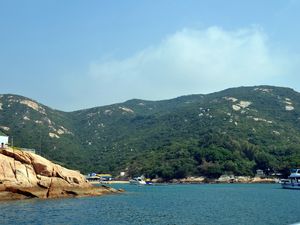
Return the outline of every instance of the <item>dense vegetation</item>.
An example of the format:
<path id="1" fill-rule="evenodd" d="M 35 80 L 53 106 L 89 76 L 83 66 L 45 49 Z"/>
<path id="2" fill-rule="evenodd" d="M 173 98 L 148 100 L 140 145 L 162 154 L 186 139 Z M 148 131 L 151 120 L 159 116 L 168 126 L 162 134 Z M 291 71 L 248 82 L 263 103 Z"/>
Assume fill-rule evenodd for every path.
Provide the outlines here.
<path id="1" fill-rule="evenodd" d="M 17 95 L 3 95 L 0 99 L 1 104 L 0 117 L 0 127 L 3 132 L 14 138 L 14 145 L 34 148 L 43 155 L 66 166 L 86 172 L 110 172 L 116 175 L 121 171 L 127 171 L 129 175 L 137 175 L 144 174 L 150 177 L 161 177 L 167 179 L 201 175 L 209 177 L 216 177 L 225 173 L 239 175 L 253 175 L 256 169 L 263 169 L 266 173 L 281 172 L 287 174 L 290 167 L 300 167 L 300 94 L 291 89 L 267 86 L 234 88 L 206 95 L 191 95 L 163 101 L 157 101 L 131 100 L 124 103 L 72 112 L 63 112 L 52 109 L 33 101 L 36 105 L 27 103 L 32 100 Z"/>

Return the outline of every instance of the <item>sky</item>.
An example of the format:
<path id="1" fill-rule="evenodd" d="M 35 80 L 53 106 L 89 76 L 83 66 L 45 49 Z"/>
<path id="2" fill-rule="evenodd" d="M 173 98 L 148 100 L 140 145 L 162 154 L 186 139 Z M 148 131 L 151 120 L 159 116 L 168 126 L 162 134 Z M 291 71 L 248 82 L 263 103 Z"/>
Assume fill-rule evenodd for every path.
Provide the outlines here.
<path id="1" fill-rule="evenodd" d="M 82 0 L 0 0 L 0 94 L 16 94 L 28 97 L 52 108 L 65 111 L 70 111 L 122 102 L 130 99 L 159 100 L 168 99 L 184 95 L 210 93 L 232 87 L 259 85 L 272 85 L 288 87 L 300 92 L 300 47 L 299 43 L 300 37 L 300 0 L 217 0 L 117 0 L 113 1 L 95 0 L 86 1 Z"/>

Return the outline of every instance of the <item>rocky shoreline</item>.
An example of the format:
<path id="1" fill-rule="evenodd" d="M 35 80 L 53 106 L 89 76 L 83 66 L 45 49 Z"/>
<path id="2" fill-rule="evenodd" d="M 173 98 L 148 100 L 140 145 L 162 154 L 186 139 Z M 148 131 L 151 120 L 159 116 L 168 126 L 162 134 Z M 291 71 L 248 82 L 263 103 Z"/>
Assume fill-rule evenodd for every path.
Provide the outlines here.
<path id="1" fill-rule="evenodd" d="M 162 181 L 164 180 L 157 179 L 153 179 L 152 182 L 155 183 L 162 183 L 181 184 L 204 184 L 233 183 L 243 183 L 247 184 L 256 183 L 278 183 L 279 179 L 277 178 L 263 178 L 259 177 L 239 176 L 221 176 L 220 178 L 216 179 L 212 179 L 204 177 L 189 177 L 181 179 L 173 179 L 167 182 Z"/>
<path id="2" fill-rule="evenodd" d="M 105 186 L 96 187 L 89 183 L 82 174 L 77 171 L 67 169 L 44 158 L 36 154 L 10 148 L 6 148 L 4 149 L 0 149 L 0 200 L 14 200 L 36 198 L 44 199 L 53 198 L 73 197 L 96 196 L 123 192 L 123 190 L 118 190 Z"/>

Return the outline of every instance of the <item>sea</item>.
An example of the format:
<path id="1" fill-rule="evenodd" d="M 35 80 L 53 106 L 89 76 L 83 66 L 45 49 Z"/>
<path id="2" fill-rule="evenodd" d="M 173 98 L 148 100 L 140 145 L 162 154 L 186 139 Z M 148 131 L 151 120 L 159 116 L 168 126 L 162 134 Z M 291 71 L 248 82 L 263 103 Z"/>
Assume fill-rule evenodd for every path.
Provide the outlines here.
<path id="1" fill-rule="evenodd" d="M 295 224 L 300 222 L 300 190 L 294 190 L 282 189 L 279 184 L 187 184 L 140 186 L 126 184 L 112 185 L 112 187 L 125 189 L 126 193 L 94 197 L 42 200 L 36 199 L 17 201 L 0 202 L 0 224 L 14 224 L 46 225 L 59 224 L 65 225 L 82 224 L 86 225 L 95 224 L 105 225 L 116 224 L 124 224 L 128 225 L 141 224 L 166 224 L 170 225 L 181 224 L 200 224 L 207 225 L 216 224 L 233 225 L 237 224 L 246 225 L 272 224 L 272 225 Z"/>

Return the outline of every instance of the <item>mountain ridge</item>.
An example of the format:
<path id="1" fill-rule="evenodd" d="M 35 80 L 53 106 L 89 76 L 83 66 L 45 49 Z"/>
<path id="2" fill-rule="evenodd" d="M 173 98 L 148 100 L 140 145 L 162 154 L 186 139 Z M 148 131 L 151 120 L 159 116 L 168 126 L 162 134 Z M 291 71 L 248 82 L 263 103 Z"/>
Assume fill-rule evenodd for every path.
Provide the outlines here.
<path id="1" fill-rule="evenodd" d="M 264 85 L 260 86 L 229 88 L 219 92 L 204 94 L 187 95 L 167 100 L 153 101 L 133 99 L 120 103 L 67 112 L 53 109 L 28 98 L 17 95 L 0 95 L 0 129 L 5 133 L 13 137 L 16 145 L 38 149 L 42 149 L 42 154 L 69 167 L 87 172 L 93 171 L 117 173 L 124 170 L 130 175 L 143 173 L 151 177 L 162 177 L 166 179 L 195 175 L 217 176 L 223 173 L 231 173 L 245 175 L 251 175 L 258 169 L 286 172 L 289 167 L 300 164 L 300 93 L 288 88 Z"/>

